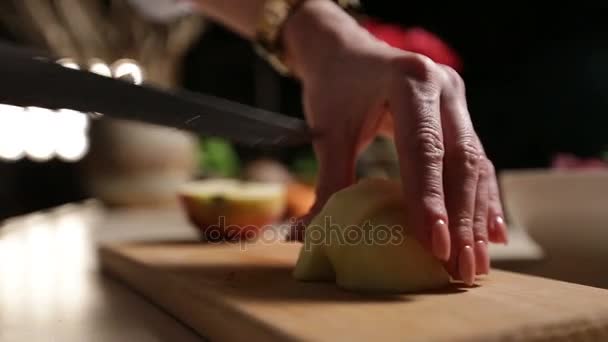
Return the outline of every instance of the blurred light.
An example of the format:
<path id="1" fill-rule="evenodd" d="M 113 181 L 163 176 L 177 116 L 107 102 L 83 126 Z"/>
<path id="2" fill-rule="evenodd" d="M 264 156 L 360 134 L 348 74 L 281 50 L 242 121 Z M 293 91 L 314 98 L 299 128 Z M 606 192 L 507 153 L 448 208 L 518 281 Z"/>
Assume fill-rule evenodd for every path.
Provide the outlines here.
<path id="1" fill-rule="evenodd" d="M 23 138 L 21 134 L 22 130 L 23 114 L 23 108 L 6 105 L 0 105 L 0 159 L 11 161 L 15 161 L 21 159 L 25 153 L 23 143 Z"/>
<path id="2" fill-rule="evenodd" d="M 95 60 L 92 60 L 89 66 L 89 71 L 93 73 L 107 77 L 112 77 L 112 71 L 109 66 L 102 61 L 97 59 L 93 59 Z"/>
<path id="3" fill-rule="evenodd" d="M 80 69 L 79 65 L 72 59 L 68 58 L 64 58 L 57 61 L 57 63 L 67 68 L 78 70 Z"/>
<path id="4" fill-rule="evenodd" d="M 143 83 L 144 76 L 142 71 L 138 64 L 133 60 L 127 59 L 123 59 L 115 62 L 112 66 L 113 76 L 118 79 L 125 79 L 130 81 L 135 84 L 140 85 Z"/>
<path id="5" fill-rule="evenodd" d="M 61 126 L 61 129 L 66 132 L 71 131 L 79 133 L 88 131 L 89 125 L 89 120 L 88 116 L 80 112 L 71 110 L 64 109 L 56 112 L 55 117 L 58 126 Z"/>
<path id="6" fill-rule="evenodd" d="M 84 132 L 76 135 L 76 132 L 71 132 L 71 134 L 63 136 L 63 138 L 58 141 L 55 151 L 58 156 L 63 160 L 69 162 L 74 162 L 79 160 L 86 155 L 87 151 L 88 153 L 89 143 L 87 137 Z"/>
<path id="7" fill-rule="evenodd" d="M 88 117 L 80 112 L 69 110 L 61 110 L 55 113 L 56 127 L 56 134 L 54 139 L 55 145 L 55 152 L 58 157 L 65 161 L 72 162 L 80 160 L 88 151 L 89 143 L 87 134 L 89 121 Z"/>
<path id="8" fill-rule="evenodd" d="M 88 131 L 91 117 L 103 116 L 99 113 L 82 113 L 77 111 L 65 109 L 54 111 L 36 107 L 23 108 L 6 105 L 0 105 L 0 160 L 15 161 L 27 157 L 34 161 L 43 162 L 56 157 L 68 162 L 76 162 L 85 156 L 89 149 Z M 144 80 L 144 73 L 135 60 L 128 59 L 122 59 L 115 62 L 111 67 L 99 59 L 92 59 L 87 65 L 90 72 L 107 77 L 119 78 L 140 85 Z M 56 61 L 56 63 L 70 69 L 81 70 L 81 66 L 72 58 L 64 58 Z"/>
<path id="9" fill-rule="evenodd" d="M 35 161 L 47 161 L 52 158 L 55 151 L 54 138 L 57 132 L 55 122 L 52 111 L 43 108 L 33 107 L 29 107 L 24 112 L 24 129 L 22 133 L 25 138 L 25 152 L 29 158 Z"/>

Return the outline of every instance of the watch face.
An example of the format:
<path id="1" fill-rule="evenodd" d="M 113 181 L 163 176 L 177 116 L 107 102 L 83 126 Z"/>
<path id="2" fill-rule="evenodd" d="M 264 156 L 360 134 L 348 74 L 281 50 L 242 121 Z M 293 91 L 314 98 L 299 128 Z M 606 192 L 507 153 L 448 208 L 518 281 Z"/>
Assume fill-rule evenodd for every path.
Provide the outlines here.
<path id="1" fill-rule="evenodd" d="M 151 20 L 163 22 L 168 22 L 193 12 L 195 7 L 191 1 L 185 0 L 128 0 L 140 13 Z"/>

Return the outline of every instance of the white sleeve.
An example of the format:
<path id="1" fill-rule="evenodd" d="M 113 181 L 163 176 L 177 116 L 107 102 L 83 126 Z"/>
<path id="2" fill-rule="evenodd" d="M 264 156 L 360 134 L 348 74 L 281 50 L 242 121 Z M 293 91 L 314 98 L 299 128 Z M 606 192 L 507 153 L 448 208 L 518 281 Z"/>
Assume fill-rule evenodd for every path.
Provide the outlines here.
<path id="1" fill-rule="evenodd" d="M 156 21 L 167 22 L 181 16 L 186 15 L 194 11 L 194 6 L 190 1 L 178 0 L 128 0 L 141 14 L 150 19 Z"/>

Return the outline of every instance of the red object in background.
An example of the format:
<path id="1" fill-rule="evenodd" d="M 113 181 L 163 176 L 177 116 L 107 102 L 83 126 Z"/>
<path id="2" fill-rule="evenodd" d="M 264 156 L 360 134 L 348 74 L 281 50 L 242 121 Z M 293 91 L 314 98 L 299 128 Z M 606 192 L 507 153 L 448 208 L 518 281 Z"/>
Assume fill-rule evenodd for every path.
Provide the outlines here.
<path id="1" fill-rule="evenodd" d="M 446 43 L 434 34 L 419 27 L 407 28 L 403 28 L 397 25 L 389 24 L 370 19 L 362 21 L 362 26 L 377 38 L 382 40 L 393 47 L 427 56 L 437 63 L 448 65 L 460 73 L 463 68 L 463 63 L 460 56 Z"/>
<path id="2" fill-rule="evenodd" d="M 553 158 L 551 167 L 554 169 L 563 170 L 577 170 L 600 169 L 608 169 L 608 161 L 603 160 L 598 158 L 581 158 L 572 154 L 562 153 L 557 155 Z"/>

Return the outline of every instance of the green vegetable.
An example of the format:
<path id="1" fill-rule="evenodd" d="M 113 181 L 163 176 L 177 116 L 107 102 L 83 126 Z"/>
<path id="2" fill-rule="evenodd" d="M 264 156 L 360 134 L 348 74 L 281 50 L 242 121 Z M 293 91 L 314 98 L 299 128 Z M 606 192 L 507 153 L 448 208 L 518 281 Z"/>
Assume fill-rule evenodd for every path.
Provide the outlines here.
<path id="1" fill-rule="evenodd" d="M 291 171 L 297 178 L 306 183 L 310 184 L 314 184 L 316 180 L 318 169 L 318 163 L 314 155 L 303 156 L 293 161 L 291 167 Z"/>
<path id="2" fill-rule="evenodd" d="M 199 155 L 199 167 L 204 175 L 214 177 L 236 177 L 239 175 L 241 167 L 239 157 L 231 143 L 223 139 L 217 138 L 202 138 L 200 142 Z"/>

